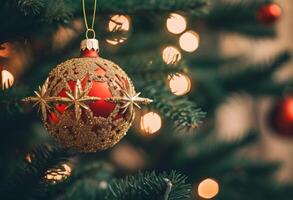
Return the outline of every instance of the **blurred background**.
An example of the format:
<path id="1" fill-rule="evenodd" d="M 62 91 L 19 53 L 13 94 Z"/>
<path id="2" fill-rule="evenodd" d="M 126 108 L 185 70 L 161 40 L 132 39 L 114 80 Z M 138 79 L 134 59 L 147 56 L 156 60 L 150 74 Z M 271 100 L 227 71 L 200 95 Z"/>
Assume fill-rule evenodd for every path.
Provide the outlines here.
<path id="1" fill-rule="evenodd" d="M 229 100 L 218 109 L 217 127 L 224 138 L 229 138 L 238 137 L 245 132 L 244 128 L 248 129 L 252 126 L 256 126 L 260 128 L 261 132 L 261 137 L 255 146 L 250 149 L 249 153 L 255 158 L 260 158 L 268 160 L 281 160 L 283 164 L 278 174 L 278 179 L 282 181 L 292 181 L 293 177 L 292 148 L 292 139 L 278 137 L 275 132 L 269 125 L 267 116 L 274 104 L 273 100 L 269 95 L 255 99 L 246 94 L 235 94 L 229 98 Z M 265 39 L 257 40 L 234 33 L 221 33 L 219 38 L 220 48 L 223 55 L 228 56 L 244 56 L 251 60 L 259 61 L 261 62 L 269 60 L 272 56 L 279 52 L 289 49 L 292 51 L 292 16 L 293 2 L 286 0 L 275 1 L 282 7 L 283 15 L 279 22 L 276 25 L 277 38 L 271 39 Z M 279 82 L 288 80 L 292 80 L 293 74 L 293 70 L 292 61 L 289 61 L 276 72 L 274 79 Z M 229 112 L 232 112 L 230 116 L 225 115 L 225 108 L 230 107 L 236 109 Z M 234 128 L 231 120 L 237 120 L 233 123 L 240 124 Z"/>
<path id="2" fill-rule="evenodd" d="M 43 84 L 49 72 L 62 62 L 80 54 L 79 43 L 85 36 L 85 25 L 82 13 L 81 1 L 14 0 L 1 2 L 0 9 L 0 123 L 1 127 L 0 158 L 1 195 L 6 199 L 101 199 L 216 199 L 235 200 L 276 198 L 282 200 L 292 199 L 293 163 L 293 62 L 291 55 L 293 48 L 293 1 L 287 0 L 173 0 L 126 0 L 122 2 L 113 0 L 98 0 L 95 29 L 100 45 L 100 56 L 116 63 L 128 74 L 141 96 L 153 99 L 153 103 L 136 110 L 136 116 L 132 126 L 125 137 L 110 149 L 87 154 L 64 148 L 49 135 L 43 126 L 36 109 L 20 100 L 25 97 L 33 95 L 33 91 Z M 88 21 L 93 11 L 93 1 L 87 0 L 86 4 Z"/>

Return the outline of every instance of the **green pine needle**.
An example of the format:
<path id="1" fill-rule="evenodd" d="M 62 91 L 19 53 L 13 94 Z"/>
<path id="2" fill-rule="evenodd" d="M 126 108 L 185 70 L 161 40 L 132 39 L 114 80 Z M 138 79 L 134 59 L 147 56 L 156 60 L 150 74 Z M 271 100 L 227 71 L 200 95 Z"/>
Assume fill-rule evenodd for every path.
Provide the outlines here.
<path id="1" fill-rule="evenodd" d="M 108 192 L 105 199 L 108 200 L 151 200 L 185 200 L 190 199 L 191 193 L 191 188 L 190 184 L 186 183 L 186 177 L 174 171 L 170 173 L 163 173 L 157 174 L 153 172 L 140 173 L 134 176 L 129 176 L 123 179 L 114 180 L 109 186 Z M 172 186 L 167 184 L 170 180 Z"/>

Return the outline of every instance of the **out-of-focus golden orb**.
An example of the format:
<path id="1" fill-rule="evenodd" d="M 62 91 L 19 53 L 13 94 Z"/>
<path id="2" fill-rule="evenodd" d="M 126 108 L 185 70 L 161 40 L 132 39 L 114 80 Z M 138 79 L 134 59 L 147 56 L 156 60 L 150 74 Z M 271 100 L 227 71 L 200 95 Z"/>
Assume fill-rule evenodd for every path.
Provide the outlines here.
<path id="1" fill-rule="evenodd" d="M 124 31 L 128 31 L 130 28 L 130 17 L 129 17 L 125 15 L 113 15 L 110 19 L 108 25 L 108 30 L 111 32 Z"/>
<path id="2" fill-rule="evenodd" d="M 140 127 L 143 132 L 148 134 L 152 134 L 156 132 L 161 129 L 162 124 L 162 120 L 159 114 L 158 114 L 154 112 L 149 112 L 145 114 L 141 117 L 140 123 Z"/>
<path id="3" fill-rule="evenodd" d="M 199 45 L 200 38 L 198 34 L 196 32 L 192 31 L 187 31 L 180 36 L 179 41 L 180 46 L 182 50 L 189 52 L 193 52 L 198 49 Z"/>
<path id="4" fill-rule="evenodd" d="M 218 194 L 219 190 L 219 184 L 214 180 L 210 178 L 208 178 L 204 180 L 198 185 L 197 191 L 199 196 L 205 199 L 210 199 L 214 197 Z"/>
<path id="5" fill-rule="evenodd" d="M 129 16 L 125 15 L 113 15 L 110 19 L 108 24 L 108 28 L 109 32 L 112 32 L 117 33 L 117 37 L 115 34 L 115 37 L 109 38 L 106 39 L 106 42 L 112 45 L 116 45 L 124 43 L 127 39 L 128 32 L 130 28 L 130 25 L 131 21 Z"/>
<path id="6" fill-rule="evenodd" d="M 178 73 L 178 74 L 171 76 L 170 75 L 168 76 L 169 84 L 169 88 L 170 88 L 172 93 L 178 96 L 181 96 L 187 94 L 191 89 L 191 80 L 187 75 Z"/>
<path id="7" fill-rule="evenodd" d="M 176 13 L 171 13 L 166 22 L 166 24 L 168 31 L 174 34 L 179 34 L 186 30 L 187 24 L 186 20 L 183 16 Z"/>
<path id="8" fill-rule="evenodd" d="M 4 90 L 7 89 L 11 88 L 13 86 L 14 82 L 14 77 L 9 71 L 5 70 L 4 71 L 2 66 L 0 66 L 0 89 Z"/>
<path id="9" fill-rule="evenodd" d="M 66 164 L 62 164 L 60 167 L 47 170 L 44 177 L 45 180 L 50 183 L 55 184 L 62 181 L 66 180 L 71 174 L 71 170 L 72 171 L 70 166 Z"/>
<path id="10" fill-rule="evenodd" d="M 169 46 L 165 48 L 164 49 L 162 52 L 162 57 L 163 61 L 167 64 L 175 64 L 179 61 L 181 60 L 181 54 L 180 52 L 177 48 L 172 46 Z"/>

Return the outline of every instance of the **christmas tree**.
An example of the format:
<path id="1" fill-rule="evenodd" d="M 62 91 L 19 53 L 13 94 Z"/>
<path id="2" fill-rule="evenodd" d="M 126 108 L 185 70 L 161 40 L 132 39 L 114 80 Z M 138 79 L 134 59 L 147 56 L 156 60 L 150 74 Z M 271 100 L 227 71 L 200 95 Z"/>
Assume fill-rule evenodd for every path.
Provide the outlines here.
<path id="1" fill-rule="evenodd" d="M 293 116 L 292 77 L 283 81 L 275 80 L 276 73 L 291 60 L 289 50 L 279 51 L 268 59 L 258 61 L 242 56 L 225 53 L 240 48 L 237 43 L 230 42 L 226 50 L 221 43 L 225 38 L 225 33 L 233 33 L 255 40 L 272 40 L 277 37 L 276 25 L 285 12 L 281 6 L 270 0 L 209 1 L 205 0 L 97 0 L 96 18 L 94 1 L 64 0 L 2 0 L 0 7 L 0 87 L 0 121 L 1 127 L 0 164 L 0 199 L 27 199 L 138 200 L 183 200 L 187 199 L 264 200 L 271 199 L 288 200 L 293 198 L 293 185 L 277 181 L 275 174 L 279 169 L 281 163 L 267 161 L 250 156 L 253 146 L 261 137 L 260 125 L 248 126 L 243 117 L 237 121 L 235 105 L 222 106 L 230 99 L 239 106 L 239 96 L 256 99 L 267 95 L 278 100 L 267 114 L 266 124 L 280 137 L 288 138 L 293 135 Z M 98 38 L 100 47 L 99 54 L 96 42 L 85 42 L 80 55 L 79 43 L 85 38 L 85 32 L 87 38 Z M 29 103 L 34 103 L 47 130 L 43 127 L 40 119 Z M 251 108 L 251 116 L 257 116 L 259 107 Z M 228 116 L 228 123 L 220 123 L 224 116 Z M 82 78 L 71 82 L 68 76 Z M 229 135 L 236 128 L 241 134 Z M 242 110 L 247 109 L 241 103 Z M 92 119 L 86 122 L 86 116 Z"/>

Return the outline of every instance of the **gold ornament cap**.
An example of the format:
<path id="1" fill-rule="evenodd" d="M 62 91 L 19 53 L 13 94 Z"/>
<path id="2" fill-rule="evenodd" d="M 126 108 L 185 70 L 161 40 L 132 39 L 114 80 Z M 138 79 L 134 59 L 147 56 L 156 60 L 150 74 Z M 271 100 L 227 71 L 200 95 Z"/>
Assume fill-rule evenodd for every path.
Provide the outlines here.
<path id="1" fill-rule="evenodd" d="M 94 50 L 98 52 L 99 52 L 99 41 L 96 39 L 86 39 L 82 40 L 81 44 L 80 49 L 83 51 L 87 49 L 88 50 Z"/>

